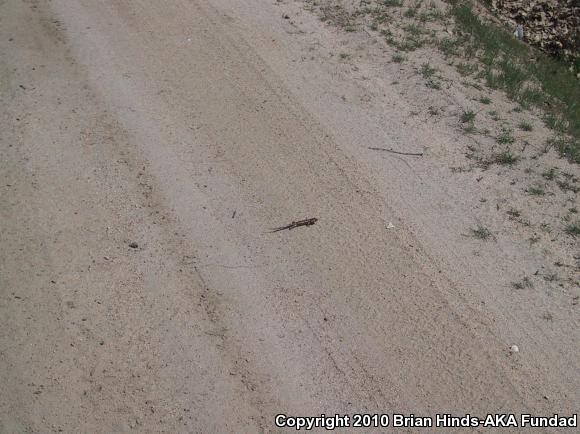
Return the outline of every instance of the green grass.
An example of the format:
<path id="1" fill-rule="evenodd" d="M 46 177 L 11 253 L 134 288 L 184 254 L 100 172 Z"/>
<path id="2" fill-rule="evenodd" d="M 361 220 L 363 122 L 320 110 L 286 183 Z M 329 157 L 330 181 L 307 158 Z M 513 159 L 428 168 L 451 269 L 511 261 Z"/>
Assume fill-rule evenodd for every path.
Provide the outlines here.
<path id="1" fill-rule="evenodd" d="M 508 150 L 501 153 L 497 154 L 493 157 L 493 162 L 497 164 L 506 165 L 510 165 L 510 166 L 515 164 L 519 161 L 519 157 L 511 153 L 512 152 Z"/>
<path id="2" fill-rule="evenodd" d="M 536 196 L 542 196 L 546 194 L 544 188 L 537 186 L 533 186 L 531 187 L 530 187 L 526 190 L 528 194 Z"/>
<path id="3" fill-rule="evenodd" d="M 515 142 L 515 138 L 513 137 L 511 129 L 504 127 L 501 132 L 496 138 L 496 141 L 500 144 L 512 144 Z"/>
<path id="4" fill-rule="evenodd" d="M 557 148 L 561 155 L 576 163 L 580 163 L 580 81 L 576 79 L 565 64 L 529 47 L 516 39 L 507 30 L 492 23 L 483 22 L 474 12 L 470 3 L 464 0 L 452 0 L 451 14 L 462 33 L 466 56 L 475 56 L 484 64 L 481 76 L 491 88 L 503 89 L 508 95 L 524 107 L 536 106 L 550 114 L 552 118 L 546 122 L 553 125 L 557 131 L 563 131 L 575 138 L 566 145 Z M 535 58 L 535 62 L 530 62 L 530 58 Z"/>
<path id="5" fill-rule="evenodd" d="M 479 100 L 480 103 L 487 105 L 491 104 L 492 100 L 488 97 L 481 97 Z"/>
<path id="6" fill-rule="evenodd" d="M 461 114 L 460 119 L 461 122 L 464 123 L 472 123 L 474 122 L 476 117 L 476 113 L 470 110 L 469 111 L 465 111 Z"/>
<path id="7" fill-rule="evenodd" d="M 518 124 L 518 128 L 524 131 L 528 132 L 533 131 L 533 124 L 529 122 L 525 121 L 523 121 Z"/>

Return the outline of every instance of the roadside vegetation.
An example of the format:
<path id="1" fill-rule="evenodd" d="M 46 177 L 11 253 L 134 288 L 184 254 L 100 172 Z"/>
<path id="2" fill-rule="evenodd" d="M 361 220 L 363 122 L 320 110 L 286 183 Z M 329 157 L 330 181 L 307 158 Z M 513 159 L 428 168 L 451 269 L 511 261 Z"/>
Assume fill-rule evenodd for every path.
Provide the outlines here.
<path id="1" fill-rule="evenodd" d="M 419 92 L 418 84 L 425 87 L 425 105 L 414 106 L 410 112 L 411 116 L 420 116 L 424 112 L 429 122 L 443 122 L 463 134 L 466 161 L 450 168 L 452 173 L 479 172 L 473 178 L 478 183 L 488 177 L 486 185 L 494 185 L 493 193 L 480 199 L 481 206 L 489 211 L 501 213 L 506 221 L 504 227 L 493 224 L 464 229 L 463 235 L 479 241 L 499 240 L 502 235 L 517 236 L 532 248 L 546 256 L 552 248 L 571 253 L 580 235 L 577 201 L 580 187 L 580 80 L 562 63 L 516 39 L 512 29 L 507 29 L 492 16 L 486 6 L 475 0 L 304 0 L 323 20 L 348 32 L 356 31 L 360 33 L 357 47 L 368 36 L 373 43 L 382 40 L 381 49 L 386 55 L 380 62 L 394 64 L 389 73 L 402 72 L 391 84 L 401 85 L 401 76 L 410 77 L 406 91 Z M 568 255 L 568 265 L 559 259 L 546 265 L 557 278 L 548 281 L 579 287 L 580 282 L 570 274 L 565 279 L 560 275 L 572 270 L 580 270 L 580 258 Z M 535 274 L 511 285 L 517 289 L 531 288 L 531 281 L 539 279 Z"/>

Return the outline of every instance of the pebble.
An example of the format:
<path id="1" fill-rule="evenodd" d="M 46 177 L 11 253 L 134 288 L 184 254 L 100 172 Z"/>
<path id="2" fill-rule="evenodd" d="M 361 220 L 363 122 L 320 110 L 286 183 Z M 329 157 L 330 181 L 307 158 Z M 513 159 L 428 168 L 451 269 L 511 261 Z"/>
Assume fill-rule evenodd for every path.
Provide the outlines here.
<path id="1" fill-rule="evenodd" d="M 131 242 L 129 245 L 130 248 L 137 249 L 139 247 L 138 243 L 134 242 Z"/>
<path id="2" fill-rule="evenodd" d="M 517 345 L 513 345 L 510 347 L 510 351 L 513 353 L 518 353 L 519 351 L 519 347 Z"/>

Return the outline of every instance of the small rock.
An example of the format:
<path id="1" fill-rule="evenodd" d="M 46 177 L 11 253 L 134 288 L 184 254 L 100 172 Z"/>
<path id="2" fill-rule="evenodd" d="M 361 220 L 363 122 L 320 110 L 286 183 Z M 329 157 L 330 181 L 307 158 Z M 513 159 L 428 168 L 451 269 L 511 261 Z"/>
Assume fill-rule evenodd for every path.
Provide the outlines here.
<path id="1" fill-rule="evenodd" d="M 392 229 L 396 227 L 391 223 L 393 222 L 389 222 L 387 226 L 387 229 Z"/>
<path id="2" fill-rule="evenodd" d="M 107 261 L 111 260 L 110 259 L 110 257 L 108 256 L 104 256 L 103 259 Z"/>
<path id="3" fill-rule="evenodd" d="M 519 351 L 519 347 L 516 345 L 512 345 L 510 348 L 510 352 L 513 353 L 518 353 Z"/>
<path id="4" fill-rule="evenodd" d="M 137 249 L 139 247 L 138 243 L 134 242 L 131 242 L 129 245 L 129 247 L 133 249 Z"/>

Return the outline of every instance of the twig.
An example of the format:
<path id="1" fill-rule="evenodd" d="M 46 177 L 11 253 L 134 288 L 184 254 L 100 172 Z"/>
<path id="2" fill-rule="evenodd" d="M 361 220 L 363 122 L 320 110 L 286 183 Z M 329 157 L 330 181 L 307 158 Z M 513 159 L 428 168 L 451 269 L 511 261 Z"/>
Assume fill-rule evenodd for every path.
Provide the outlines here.
<path id="1" fill-rule="evenodd" d="M 401 152 L 390 149 L 385 148 L 381 148 L 369 147 L 368 149 L 372 150 L 390 152 L 396 154 L 402 155 L 415 156 L 422 156 L 425 154 L 421 153 L 411 153 Z"/>

